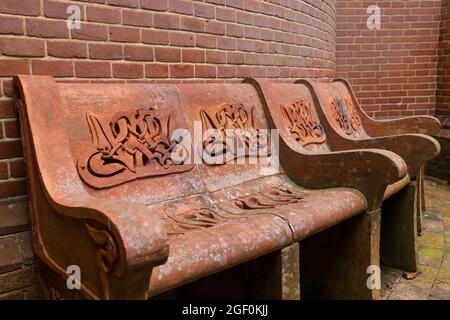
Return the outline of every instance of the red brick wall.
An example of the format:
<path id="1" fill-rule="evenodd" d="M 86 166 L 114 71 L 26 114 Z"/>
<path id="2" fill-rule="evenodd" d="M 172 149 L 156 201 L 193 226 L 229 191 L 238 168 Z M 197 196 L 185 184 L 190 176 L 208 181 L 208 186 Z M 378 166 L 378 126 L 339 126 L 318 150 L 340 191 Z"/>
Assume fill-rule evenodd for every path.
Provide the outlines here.
<path id="1" fill-rule="evenodd" d="M 352 84 L 362 106 L 371 116 L 384 117 L 406 115 L 434 114 L 438 51 L 438 47 L 440 12 L 441 0 L 381 0 L 375 1 L 337 0 L 337 23 L 336 72 L 337 76 L 348 78 Z M 381 30 L 368 30 L 366 22 L 369 15 L 366 10 L 371 5 L 378 5 L 381 10 Z"/>
<path id="2" fill-rule="evenodd" d="M 86 1 L 24 0 L 16 1 L 0 0 L 0 199 L 26 195 L 26 185 L 18 124 L 11 100 L 11 76 L 20 73 L 53 75 L 60 81 L 151 81 L 155 82 L 210 81 L 232 81 L 246 76 L 290 79 L 302 77 L 333 77 L 335 68 L 335 0 L 271 0 L 267 1 L 247 0 L 215 0 L 193 1 L 169 0 L 92 0 Z M 0 298 L 31 298 L 37 296 L 30 242 L 29 227 L 25 207 L 20 203 L 0 205 Z M 67 6 L 75 4 L 81 8 L 82 18 L 81 29 L 68 30 L 66 23 Z"/>
<path id="3" fill-rule="evenodd" d="M 439 51 L 438 76 L 438 80 L 436 98 L 436 115 L 441 116 L 450 117 L 450 0 L 443 0 L 442 4 L 440 32 Z"/>

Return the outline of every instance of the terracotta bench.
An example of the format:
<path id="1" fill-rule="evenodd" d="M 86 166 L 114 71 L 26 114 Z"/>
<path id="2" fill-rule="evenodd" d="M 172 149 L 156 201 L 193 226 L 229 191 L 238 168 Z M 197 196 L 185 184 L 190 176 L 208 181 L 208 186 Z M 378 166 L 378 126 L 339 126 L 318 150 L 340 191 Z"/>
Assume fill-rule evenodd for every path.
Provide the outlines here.
<path id="1" fill-rule="evenodd" d="M 421 214 L 423 190 L 423 165 L 426 160 L 432 159 L 440 153 L 440 146 L 437 140 L 428 135 L 438 130 L 440 125 L 436 118 L 429 116 L 408 117 L 399 119 L 381 121 L 370 118 L 359 106 L 348 82 L 342 79 L 337 79 L 331 82 L 304 80 L 297 81 L 299 86 L 305 86 L 310 89 L 315 100 L 319 115 L 328 133 L 328 137 L 337 150 L 346 150 L 368 148 L 373 148 L 389 150 L 401 156 L 407 164 L 409 179 L 403 179 L 389 186 L 384 196 L 385 201 L 382 210 L 387 213 L 383 217 L 383 223 L 381 240 L 382 244 L 382 260 L 387 265 L 409 271 L 417 271 L 417 253 L 416 236 Z"/>
<path id="2" fill-rule="evenodd" d="M 339 223 L 339 234 L 332 230 L 334 251 L 324 250 L 320 241 L 310 241 L 300 256 L 329 275 L 313 274 L 307 279 L 325 289 L 327 298 L 379 298 L 379 289 L 367 287 L 367 266 L 378 264 L 379 208 L 387 185 L 406 177 L 406 164 L 397 154 L 382 150 L 360 150 L 333 152 L 313 109 L 308 109 L 306 140 L 300 143 L 282 133 L 279 140 L 281 167 L 271 160 L 276 159 L 277 136 L 264 129 L 275 127 L 266 107 L 265 96 L 252 84 L 103 84 L 57 83 L 48 76 L 17 76 L 13 84 L 16 102 L 20 117 L 25 159 L 27 166 L 32 227 L 42 289 L 47 298 L 135 299 L 171 297 L 220 297 L 221 289 L 241 287 L 232 297 L 243 291 L 253 298 L 299 299 L 298 242 L 333 229 Z M 77 265 L 81 271 L 81 290 L 67 290 L 67 267 Z M 299 104 L 293 94 L 277 97 L 288 106 Z M 249 132 L 250 136 L 232 135 L 228 144 L 227 129 Z M 242 153 L 233 152 L 231 145 L 240 145 Z M 213 135 L 204 134 L 206 129 L 217 129 Z M 227 163 L 219 164 L 225 155 Z M 195 161 L 206 156 L 208 161 Z"/>
<path id="3" fill-rule="evenodd" d="M 354 108 L 361 119 L 361 122 L 367 135 L 371 137 L 379 137 L 404 134 L 424 134 L 430 136 L 437 133 L 441 128 L 440 122 L 437 118 L 430 116 L 420 116 L 406 117 L 388 120 L 376 120 L 368 116 L 360 106 L 353 90 L 350 84 L 346 79 L 337 78 L 332 81 L 332 84 L 345 99 L 342 101 L 345 106 L 349 100 L 349 108 Z M 417 181 L 418 192 L 417 199 L 417 229 L 419 236 L 422 231 L 422 213 L 425 207 L 424 177 L 425 169 L 423 164 L 420 169 L 412 179 Z"/>

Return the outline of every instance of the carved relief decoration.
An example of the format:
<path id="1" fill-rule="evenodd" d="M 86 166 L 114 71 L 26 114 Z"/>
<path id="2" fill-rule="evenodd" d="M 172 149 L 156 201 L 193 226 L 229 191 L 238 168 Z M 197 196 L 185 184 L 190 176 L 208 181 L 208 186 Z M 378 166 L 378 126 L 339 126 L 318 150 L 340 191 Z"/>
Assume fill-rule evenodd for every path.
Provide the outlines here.
<path id="1" fill-rule="evenodd" d="M 319 144 L 325 142 L 326 136 L 323 128 L 319 121 L 313 113 L 311 104 L 302 100 L 298 100 L 296 101 L 281 105 L 281 111 L 285 119 L 289 122 L 288 129 L 298 143 L 304 146 L 314 143 L 315 144 Z"/>
<path id="2" fill-rule="evenodd" d="M 197 230 L 211 227 L 217 224 L 228 219 L 208 209 L 199 209 L 176 215 L 166 215 L 169 221 L 169 228 L 168 235 L 178 235 L 183 234 L 189 231 Z"/>
<path id="3" fill-rule="evenodd" d="M 300 202 L 304 198 L 304 194 L 300 192 L 290 189 L 286 187 L 272 187 L 257 193 L 244 197 L 238 199 L 234 201 L 234 205 L 239 208 L 245 210 L 271 209 L 282 206 Z"/>
<path id="4" fill-rule="evenodd" d="M 342 132 L 348 135 L 350 135 L 353 133 L 352 128 L 352 126 L 346 114 L 346 112 L 344 104 L 339 100 L 333 98 L 333 99 L 330 100 L 330 105 L 332 114 L 334 121 Z"/>
<path id="5" fill-rule="evenodd" d="M 107 230 L 103 230 L 95 228 L 89 224 L 85 223 L 88 233 L 91 238 L 99 247 L 96 254 L 98 270 L 103 292 L 103 299 L 110 299 L 111 295 L 108 278 L 108 273 L 112 271 L 113 268 L 119 257 L 118 250 L 117 246 L 111 234 Z"/>
<path id="6" fill-rule="evenodd" d="M 171 130 L 182 127 L 182 125 L 173 120 L 170 113 L 159 112 L 153 108 L 130 111 L 117 112 L 111 119 L 103 119 L 91 113 L 87 113 L 87 119 L 94 145 L 78 160 L 78 171 L 84 182 L 96 188 L 109 187 L 139 178 L 186 171 L 192 169 L 193 165 L 185 164 L 183 160 L 174 161 L 172 157 L 173 151 L 178 155 L 188 155 L 189 151 L 178 141 L 170 139 Z"/>
<path id="7" fill-rule="evenodd" d="M 200 110 L 200 114 L 204 136 L 202 146 L 204 151 L 211 157 L 225 157 L 229 160 L 244 156 L 270 156 L 270 136 L 267 129 L 260 129 L 255 127 L 255 108 L 248 108 L 241 104 L 222 104 L 215 113 L 211 114 L 205 110 Z"/>
<path id="8" fill-rule="evenodd" d="M 349 115 L 351 125 L 353 129 L 353 130 L 357 131 L 360 130 L 361 126 L 361 120 L 351 100 L 352 99 L 346 98 L 344 99 L 347 111 Z"/>

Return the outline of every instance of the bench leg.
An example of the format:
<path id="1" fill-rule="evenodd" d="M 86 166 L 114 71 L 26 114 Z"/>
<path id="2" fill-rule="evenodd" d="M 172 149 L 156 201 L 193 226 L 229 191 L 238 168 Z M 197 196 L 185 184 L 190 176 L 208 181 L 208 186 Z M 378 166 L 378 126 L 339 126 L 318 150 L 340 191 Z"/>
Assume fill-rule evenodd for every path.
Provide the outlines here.
<path id="1" fill-rule="evenodd" d="M 423 213 L 426 209 L 425 196 L 424 184 L 425 166 L 425 162 L 421 167 L 419 171 L 419 174 L 417 178 L 418 184 L 418 193 L 417 200 L 418 198 L 417 209 L 417 234 L 420 236 L 422 233 L 422 225 Z"/>
<path id="2" fill-rule="evenodd" d="M 299 262 L 299 245 L 296 243 L 285 248 L 212 275 L 183 286 L 176 289 L 176 299 L 211 300 L 222 299 L 281 300 L 300 300 Z"/>
<path id="3" fill-rule="evenodd" d="M 417 236 L 417 197 L 418 182 L 412 181 L 409 185 L 383 203 L 382 210 L 381 243 L 381 260 L 384 265 L 411 272 L 417 271 L 417 244 L 416 240 Z"/>
<path id="4" fill-rule="evenodd" d="M 380 219 L 381 212 L 380 209 L 360 214 L 300 242 L 301 261 L 300 262 L 302 299 L 357 299 L 376 300 L 380 299 L 381 276 L 379 272 L 372 275 L 367 273 L 370 267 L 379 271 L 379 253 Z M 368 285 L 369 278 L 375 280 L 372 285 Z"/>

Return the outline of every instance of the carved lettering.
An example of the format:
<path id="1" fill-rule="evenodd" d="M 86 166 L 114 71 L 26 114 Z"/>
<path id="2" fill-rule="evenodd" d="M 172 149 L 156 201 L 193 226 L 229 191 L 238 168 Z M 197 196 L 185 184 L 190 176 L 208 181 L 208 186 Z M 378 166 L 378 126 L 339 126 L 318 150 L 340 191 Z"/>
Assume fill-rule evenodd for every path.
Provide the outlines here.
<path id="1" fill-rule="evenodd" d="M 295 140 L 303 146 L 314 143 L 315 144 L 319 144 L 325 142 L 326 136 L 323 127 L 313 114 L 311 103 L 306 103 L 302 100 L 298 100 L 293 102 L 281 105 L 281 111 L 284 117 L 289 123 L 288 128 L 291 134 L 294 136 Z"/>
<path id="2" fill-rule="evenodd" d="M 204 134 L 202 146 L 209 158 L 220 157 L 225 158 L 225 163 L 229 160 L 247 156 L 270 156 L 270 136 L 267 129 L 256 129 L 254 115 L 254 108 L 248 110 L 241 104 L 225 104 L 220 106 L 213 116 L 202 110 L 200 112 Z"/>
<path id="3" fill-rule="evenodd" d="M 180 140 L 171 140 L 171 114 L 158 114 L 157 110 L 150 108 L 131 111 L 117 112 L 110 121 L 105 121 L 91 113 L 87 113 L 87 119 L 93 140 L 93 146 L 86 155 L 79 158 L 78 165 L 78 170 L 83 180 L 90 185 L 97 188 L 109 187 L 139 178 L 192 170 L 193 165 L 185 164 L 177 159 L 176 163 L 172 160 L 171 154 L 175 147 L 184 148 Z M 188 155 L 190 150 L 184 150 L 184 154 Z M 177 150 L 177 155 L 181 153 Z"/>

